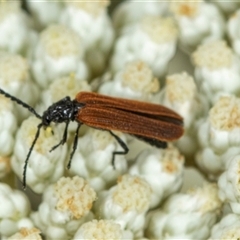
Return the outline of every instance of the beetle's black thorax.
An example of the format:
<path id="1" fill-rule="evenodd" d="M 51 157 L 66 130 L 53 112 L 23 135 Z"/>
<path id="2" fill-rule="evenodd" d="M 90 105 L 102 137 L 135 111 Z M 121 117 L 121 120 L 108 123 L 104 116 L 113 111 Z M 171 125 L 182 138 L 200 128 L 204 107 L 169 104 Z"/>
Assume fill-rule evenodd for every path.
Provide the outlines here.
<path id="1" fill-rule="evenodd" d="M 80 108 L 84 106 L 84 104 L 80 103 L 79 103 L 75 100 L 71 100 L 70 97 L 66 97 L 53 104 L 44 112 L 42 118 L 42 122 L 44 126 L 48 126 L 51 122 L 60 123 L 65 122 L 74 121 Z"/>

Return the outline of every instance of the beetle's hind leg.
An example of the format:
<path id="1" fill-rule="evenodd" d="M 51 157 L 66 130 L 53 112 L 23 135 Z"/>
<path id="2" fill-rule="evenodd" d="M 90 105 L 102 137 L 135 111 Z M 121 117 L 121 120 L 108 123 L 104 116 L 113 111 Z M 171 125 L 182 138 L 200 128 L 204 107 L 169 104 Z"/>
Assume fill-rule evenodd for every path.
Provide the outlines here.
<path id="1" fill-rule="evenodd" d="M 112 164 L 115 169 L 115 156 L 118 155 L 125 155 L 127 154 L 129 150 L 127 146 L 123 140 L 118 136 L 111 131 L 108 132 L 113 136 L 123 149 L 125 151 L 114 151 L 112 154 Z"/>

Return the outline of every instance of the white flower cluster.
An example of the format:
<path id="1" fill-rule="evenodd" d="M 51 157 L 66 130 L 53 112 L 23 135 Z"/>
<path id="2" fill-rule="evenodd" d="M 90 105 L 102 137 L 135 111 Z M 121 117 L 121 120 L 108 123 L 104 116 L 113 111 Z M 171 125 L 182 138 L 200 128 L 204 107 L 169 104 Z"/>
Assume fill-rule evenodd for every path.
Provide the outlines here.
<path id="1" fill-rule="evenodd" d="M 88 1 L 48 0 L 42 1 L 26 0 L 22 6 L 20 1 L 0 1 L 0 217 L 0 236 L 1 240 L 14 239 L 58 240 L 97 239 L 167 239 L 240 239 L 240 46 L 239 24 L 240 20 L 240 1 L 224 2 L 219 0 L 151 1 L 112 1 L 108 0 Z M 100 105 L 97 95 L 90 92 L 116 97 L 112 102 L 104 95 Z M 149 102 L 163 105 L 157 113 Z M 23 182 L 27 184 L 26 192 L 20 191 Z M 72 112 L 68 110 L 73 106 L 80 107 Z M 129 107 L 125 99 L 133 99 Z M 54 104 L 62 99 L 62 106 Z M 180 133 L 184 132 L 180 139 L 175 140 Z M 50 106 L 60 106 L 60 111 Z M 159 142 L 153 136 L 161 136 Z M 122 110 L 121 102 L 125 108 L 124 115 Z M 163 107 L 171 109 L 174 113 Z"/>

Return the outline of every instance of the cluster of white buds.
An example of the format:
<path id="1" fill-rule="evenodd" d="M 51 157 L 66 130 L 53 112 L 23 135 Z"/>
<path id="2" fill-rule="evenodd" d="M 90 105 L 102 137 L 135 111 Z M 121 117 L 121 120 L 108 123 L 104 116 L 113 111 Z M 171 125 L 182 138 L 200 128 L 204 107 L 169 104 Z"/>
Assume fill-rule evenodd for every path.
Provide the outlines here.
<path id="1" fill-rule="evenodd" d="M 107 8 L 110 3 L 110 0 L 92 1 L 72 1 L 64 0 L 65 7 L 61 14 L 59 18 L 60 23 L 61 23 L 76 31 L 82 40 L 82 43 L 86 52 L 86 61 L 90 69 L 93 76 L 98 75 L 102 73 L 106 66 L 106 62 L 112 46 L 114 38 L 114 31 L 109 17 L 107 13 Z"/>
<path id="2" fill-rule="evenodd" d="M 204 44 L 199 46 L 192 56 L 193 62 L 195 66 L 195 78 L 200 89 L 204 96 L 208 98 L 212 105 L 221 95 L 235 94 L 233 95 L 240 96 L 240 62 L 239 58 L 235 55 L 230 47 L 228 47 L 225 41 L 216 41 Z"/>
<path id="3" fill-rule="evenodd" d="M 240 0 L 229 2 L 218 0 L 148 1 L 126 0 L 115 1 L 105 0 L 50 0 L 38 1 L 34 0 L 16 1 L 0 0 L 0 222 L 0 240 L 27 239 L 35 240 L 120 239 L 139 240 L 162 239 L 240 239 L 240 185 L 240 30 Z M 27 188 L 26 195 L 18 190 L 22 186 Z"/>
<path id="4" fill-rule="evenodd" d="M 217 176 L 228 167 L 226 166 L 232 157 L 240 153 L 240 147 L 239 149 L 240 139 L 240 99 L 233 96 L 226 96 L 220 98 L 211 109 L 207 118 L 203 119 L 199 125 L 198 136 L 200 147 L 197 153 L 196 158 L 197 163 L 200 167 L 208 176 L 213 178 Z"/>

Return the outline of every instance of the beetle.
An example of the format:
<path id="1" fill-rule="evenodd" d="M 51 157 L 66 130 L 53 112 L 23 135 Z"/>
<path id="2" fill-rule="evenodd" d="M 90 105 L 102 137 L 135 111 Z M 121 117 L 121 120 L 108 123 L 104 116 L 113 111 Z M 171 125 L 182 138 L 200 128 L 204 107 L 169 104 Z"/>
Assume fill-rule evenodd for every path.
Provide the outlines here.
<path id="1" fill-rule="evenodd" d="M 71 165 L 71 161 L 78 144 L 78 136 L 79 130 L 82 124 L 98 129 L 108 131 L 117 141 L 123 149 L 123 151 L 114 151 L 112 157 L 112 163 L 114 167 L 115 156 L 119 154 L 127 154 L 129 150 L 126 144 L 117 135 L 112 132 L 114 130 L 129 134 L 154 146 L 161 148 L 167 148 L 167 142 L 176 140 L 182 136 L 184 131 L 183 126 L 183 119 L 179 114 L 168 108 L 158 104 L 148 103 L 135 100 L 132 100 L 107 96 L 92 92 L 79 92 L 74 100 L 71 100 L 68 96 L 52 104 L 41 116 L 30 106 L 19 99 L 0 89 L 0 94 L 1 94 L 27 109 L 38 118 L 41 119 L 41 123 L 37 127 L 37 132 L 27 155 L 24 165 L 23 174 L 23 187 L 26 188 L 26 174 L 28 162 L 32 151 L 40 133 L 42 127 L 47 128 L 52 122 L 57 123 L 65 123 L 65 127 L 62 139 L 58 144 L 52 147 L 51 151 L 52 151 L 62 144 L 66 143 L 69 123 L 72 121 L 76 121 L 78 123 L 74 138 L 73 147 L 67 167 L 69 169 Z"/>

